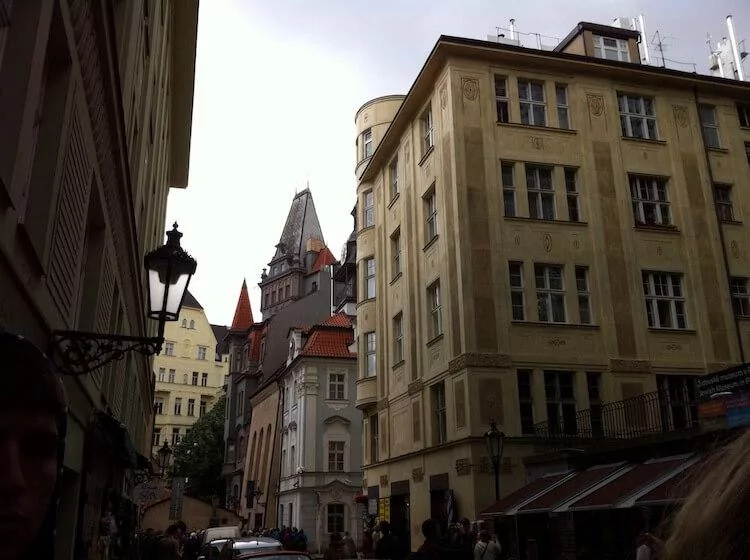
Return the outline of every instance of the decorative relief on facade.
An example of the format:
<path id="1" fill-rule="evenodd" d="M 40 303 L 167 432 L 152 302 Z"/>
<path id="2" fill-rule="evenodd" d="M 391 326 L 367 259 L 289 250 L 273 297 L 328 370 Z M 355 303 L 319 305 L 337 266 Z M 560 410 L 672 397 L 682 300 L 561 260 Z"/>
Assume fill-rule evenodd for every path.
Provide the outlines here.
<path id="1" fill-rule="evenodd" d="M 576 250 L 580 249 L 580 242 L 578 238 L 574 236 L 573 241 L 573 246 Z"/>
<path id="2" fill-rule="evenodd" d="M 341 489 L 336 486 L 334 486 L 331 491 L 331 495 L 332 501 L 339 501 L 341 498 L 342 492 L 341 494 Z"/>
<path id="3" fill-rule="evenodd" d="M 650 361 L 644 360 L 628 360 L 610 359 L 610 369 L 613 371 L 639 373 L 651 373 L 651 365 Z"/>
<path id="4" fill-rule="evenodd" d="M 605 110 L 605 104 L 604 99 L 602 95 L 592 94 L 587 94 L 586 98 L 589 109 L 590 115 L 597 118 L 602 116 Z"/>
<path id="5" fill-rule="evenodd" d="M 559 337 L 553 337 L 549 339 L 548 338 L 547 342 L 549 345 L 557 348 L 564 346 L 566 346 L 567 342 L 566 340 Z"/>
<path id="6" fill-rule="evenodd" d="M 478 95 L 479 87 L 478 81 L 475 78 L 463 77 L 462 80 L 462 87 L 464 98 L 470 101 L 475 101 Z"/>
<path id="7" fill-rule="evenodd" d="M 502 354 L 491 354 L 465 353 L 452 360 L 449 365 L 450 373 L 455 373 L 467 368 L 495 368 L 499 369 L 511 367 L 512 363 L 510 356 Z"/>
<path id="8" fill-rule="evenodd" d="M 416 483 L 422 482 L 424 478 L 424 470 L 422 467 L 412 468 L 412 481 Z"/>
<path id="9" fill-rule="evenodd" d="M 519 233 L 515 231 L 514 236 L 514 242 L 516 246 L 520 246 L 521 241 L 521 237 Z"/>
<path id="10" fill-rule="evenodd" d="M 733 258 L 738 259 L 739 259 L 740 255 L 740 251 L 738 243 L 734 240 L 730 243 L 730 248 Z"/>
<path id="11" fill-rule="evenodd" d="M 543 150 L 544 148 L 544 139 L 541 137 L 530 136 L 529 139 L 530 147 L 537 150 Z"/>
<path id="12" fill-rule="evenodd" d="M 423 387 L 424 386 L 422 381 L 420 379 L 409 384 L 408 389 L 408 393 L 411 395 L 418 394 L 422 391 Z"/>
<path id="13" fill-rule="evenodd" d="M 673 112 L 676 124 L 681 128 L 686 128 L 688 125 L 688 111 L 686 106 L 680 105 L 673 105 Z"/>
<path id="14" fill-rule="evenodd" d="M 552 237 L 550 233 L 544 233 L 543 238 L 543 247 L 545 251 L 545 252 L 549 253 L 551 251 L 552 247 Z"/>
<path id="15" fill-rule="evenodd" d="M 456 460 L 455 465 L 456 470 L 458 475 L 462 476 L 471 474 L 471 464 L 469 458 L 461 458 Z"/>
<path id="16" fill-rule="evenodd" d="M 441 109 L 445 109 L 447 106 L 447 91 L 446 86 L 444 83 L 443 85 L 440 89 L 439 98 L 440 96 L 440 105 Z"/>
<path id="17" fill-rule="evenodd" d="M 388 476 L 386 475 L 381 475 L 379 479 L 380 487 L 384 487 L 384 488 L 388 486 Z"/>
<path id="18" fill-rule="evenodd" d="M 501 424 L 504 422 L 504 417 L 502 405 L 503 404 L 502 393 L 503 392 L 502 381 L 498 379 L 481 379 L 478 384 L 480 399 L 480 417 L 484 421 L 489 421 L 489 419 L 494 419 Z"/>
<path id="19" fill-rule="evenodd" d="M 665 345 L 665 349 L 669 351 L 675 351 L 680 350 L 682 349 L 682 345 L 675 343 L 669 343 Z"/>
<path id="20" fill-rule="evenodd" d="M 661 245 L 657 245 L 656 250 L 656 252 L 657 256 L 661 256 L 663 254 L 663 250 Z"/>
<path id="21" fill-rule="evenodd" d="M 370 115 L 369 112 L 365 112 L 363 116 L 363 122 L 365 123 L 369 122 Z"/>
<path id="22" fill-rule="evenodd" d="M 440 348 L 436 348 L 431 352 L 430 357 L 430 363 L 431 365 L 435 364 L 440 361 L 441 357 L 441 352 Z"/>
<path id="23" fill-rule="evenodd" d="M 377 404 L 377 410 L 379 411 L 383 411 L 388 409 L 388 399 L 386 398 L 382 398 L 384 399 L 379 400 Z"/>

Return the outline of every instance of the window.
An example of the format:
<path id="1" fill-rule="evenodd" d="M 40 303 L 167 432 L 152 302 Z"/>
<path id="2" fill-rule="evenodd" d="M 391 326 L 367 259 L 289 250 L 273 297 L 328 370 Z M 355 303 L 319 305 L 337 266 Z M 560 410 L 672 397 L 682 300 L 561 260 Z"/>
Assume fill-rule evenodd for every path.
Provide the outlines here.
<path id="1" fill-rule="evenodd" d="M 158 381 L 160 382 L 164 382 L 165 380 L 165 376 L 166 372 L 165 368 L 159 368 L 158 373 Z"/>
<path id="2" fill-rule="evenodd" d="M 206 387 L 208 384 L 208 373 L 202 373 L 201 384 L 201 386 Z"/>
<path id="3" fill-rule="evenodd" d="M 589 404 L 591 428 L 592 435 L 595 437 L 603 437 L 604 433 L 604 422 L 602 406 L 601 391 L 601 374 L 597 372 L 589 372 L 586 375 Z"/>
<path id="4" fill-rule="evenodd" d="M 651 139 L 658 139 L 655 111 L 653 99 L 647 97 L 622 94 L 618 94 L 618 101 L 620 113 L 621 130 L 622 136 L 630 138 Z"/>
<path id="5" fill-rule="evenodd" d="M 670 206 L 667 194 L 666 181 L 662 178 L 630 175 L 629 180 L 634 218 L 636 224 L 646 225 L 667 226 L 672 225 Z"/>
<path id="6" fill-rule="evenodd" d="M 399 193 L 399 187 L 398 164 L 398 157 L 396 156 L 391 162 L 389 166 L 389 173 L 390 195 L 391 199 L 395 198 Z"/>
<path id="7" fill-rule="evenodd" d="M 195 416 L 195 399 L 188 399 L 187 415 L 190 416 Z"/>
<path id="8" fill-rule="evenodd" d="M 207 350 L 207 348 L 200 345 L 197 349 L 197 359 L 200 360 L 206 360 Z"/>
<path id="9" fill-rule="evenodd" d="M 514 164 L 510 163 L 501 163 L 501 181 L 503 192 L 504 215 L 507 217 L 514 217 L 517 215 L 516 210 L 516 197 L 514 177 Z"/>
<path id="10" fill-rule="evenodd" d="M 544 90 L 544 84 L 542 83 L 523 80 L 519 80 L 518 85 L 520 105 L 521 121 L 523 124 L 539 126 L 546 126 L 546 106 Z"/>
<path id="11" fill-rule="evenodd" d="M 579 320 L 581 324 L 591 324 L 590 296 L 589 287 L 588 268 L 583 266 L 576 266 L 575 269 L 576 287 L 577 291 L 579 312 Z"/>
<path id="12" fill-rule="evenodd" d="M 495 76 L 495 94 L 496 102 L 497 122 L 505 123 L 509 123 L 509 101 L 507 91 L 507 82 L 505 77 L 499 76 Z"/>
<path id="13" fill-rule="evenodd" d="M 156 447 L 160 445 L 161 432 L 161 428 L 156 427 L 158 428 L 154 428 L 153 432 L 152 441 L 152 446 Z"/>
<path id="14" fill-rule="evenodd" d="M 568 213 L 568 221 L 577 222 L 581 221 L 577 183 L 577 170 L 574 168 L 564 168 L 564 175 Z"/>
<path id="15" fill-rule="evenodd" d="M 365 377 L 372 377 L 376 376 L 377 372 L 376 338 L 376 332 L 369 332 L 364 334 L 365 342 L 365 353 L 366 357 L 365 368 Z"/>
<path id="16" fill-rule="evenodd" d="M 401 244 L 400 229 L 397 229 L 391 236 L 392 267 L 392 278 L 396 278 L 397 276 L 401 274 Z"/>
<path id="17" fill-rule="evenodd" d="M 393 358 L 394 364 L 397 364 L 403 361 L 404 357 L 403 350 L 403 315 L 401 312 L 393 318 Z"/>
<path id="18" fill-rule="evenodd" d="M 567 90 L 567 86 L 558 84 L 555 88 L 558 120 L 558 127 L 564 129 L 571 129 L 568 100 Z"/>
<path id="19" fill-rule="evenodd" d="M 525 320 L 524 301 L 522 263 L 516 262 L 509 262 L 509 277 L 512 311 L 512 319 L 516 321 L 521 321 Z"/>
<path id="20" fill-rule="evenodd" d="M 176 373 L 175 369 L 169 369 L 168 378 L 168 382 L 171 383 L 175 383 L 175 377 Z"/>
<path id="21" fill-rule="evenodd" d="M 539 322 L 555 322 L 564 323 L 566 319 L 565 316 L 565 295 L 563 281 L 563 267 L 549 265 L 535 264 L 535 278 L 537 298 L 538 318 Z"/>
<path id="22" fill-rule="evenodd" d="M 731 185 L 723 184 L 714 184 L 714 197 L 717 215 L 721 221 L 734 221 L 733 207 L 731 197 Z"/>
<path id="23" fill-rule="evenodd" d="M 517 370 L 518 397 L 520 408 L 521 435 L 534 435 L 534 422 L 533 409 L 532 386 L 532 370 Z"/>
<path id="24" fill-rule="evenodd" d="M 652 328 L 666 328 L 687 329 L 685 302 L 682 287 L 682 278 L 680 274 L 661 272 L 651 272 L 643 271 L 642 276 L 648 322 L 648 326 Z"/>
<path id="25" fill-rule="evenodd" d="M 437 445 L 445 443 L 447 440 L 446 403 L 444 382 L 439 382 L 431 388 L 434 415 L 433 436 L 433 443 Z"/>
<path id="26" fill-rule="evenodd" d="M 344 472 L 344 456 L 345 442 L 341 441 L 330 441 L 328 444 L 328 472 Z"/>
<path id="27" fill-rule="evenodd" d="M 750 283 L 748 278 L 732 277 L 730 281 L 732 302 L 734 310 L 736 316 L 741 317 L 750 317 L 750 292 L 748 288 Z"/>
<path id="28" fill-rule="evenodd" d="M 363 159 L 371 156 L 373 152 L 373 142 L 372 133 L 371 129 L 368 129 L 363 132 Z"/>
<path id="29" fill-rule="evenodd" d="M 188 384 L 188 376 L 189 375 L 185 374 L 183 376 L 183 384 Z"/>
<path id="30" fill-rule="evenodd" d="M 281 474 L 282 477 L 287 476 L 288 476 L 289 472 L 289 465 L 287 461 L 287 453 L 286 449 L 282 449 L 281 467 L 282 471 Z"/>
<path id="31" fill-rule="evenodd" d="M 574 396 L 573 381 L 574 376 L 573 372 L 555 371 L 544 371 L 545 394 L 548 425 L 551 433 L 575 435 L 577 430 L 576 419 L 576 405 Z"/>
<path id="32" fill-rule="evenodd" d="M 718 124 L 715 109 L 713 106 L 701 104 L 699 107 L 699 113 L 705 145 L 710 148 L 720 148 L 721 146 Z"/>
<path id="33" fill-rule="evenodd" d="M 199 407 L 199 416 L 202 416 L 206 414 L 207 408 L 207 403 L 205 400 L 201 399 Z"/>
<path id="34" fill-rule="evenodd" d="M 370 190 L 364 193 L 364 227 L 370 227 L 374 225 L 374 197 L 373 192 L 374 191 Z"/>
<path id="35" fill-rule="evenodd" d="M 175 398 L 174 407 L 174 415 L 181 415 L 182 405 L 182 398 Z"/>
<path id="36" fill-rule="evenodd" d="M 379 424 L 378 415 L 376 414 L 369 417 L 370 436 L 370 462 L 375 463 L 379 461 Z"/>
<path id="37" fill-rule="evenodd" d="M 165 355 L 168 356 L 173 356 L 174 354 L 174 343 L 172 342 L 166 342 L 165 345 Z"/>
<path id="38" fill-rule="evenodd" d="M 189 329 L 194 330 L 195 328 L 195 321 L 193 320 L 190 321 Z"/>
<path id="39" fill-rule="evenodd" d="M 371 257 L 364 260 L 365 270 L 365 299 L 371 299 L 376 297 L 376 266 L 375 259 Z"/>
<path id="40" fill-rule="evenodd" d="M 421 123 L 422 137 L 422 152 L 423 156 L 426 155 L 429 150 L 433 148 L 434 144 L 434 138 L 433 117 L 430 104 L 426 109 L 422 114 L 420 119 Z"/>
<path id="41" fill-rule="evenodd" d="M 156 415 L 160 415 L 164 414 L 163 409 L 164 411 L 164 401 L 163 397 L 155 397 L 154 411 Z"/>
<path id="42" fill-rule="evenodd" d="M 665 431 L 671 431 L 697 428 L 699 415 L 697 410 L 695 377 L 687 375 L 656 375 L 661 424 Z"/>
<path id="43" fill-rule="evenodd" d="M 598 58 L 626 62 L 630 62 L 630 55 L 628 47 L 628 43 L 626 40 L 597 36 L 593 36 L 594 56 Z"/>
<path id="44" fill-rule="evenodd" d="M 199 373 L 197 372 L 192 372 L 192 385 L 197 387 L 199 378 Z"/>
<path id="45" fill-rule="evenodd" d="M 296 472 L 297 461 L 296 460 L 296 449 L 295 445 L 291 445 L 290 450 L 290 456 L 291 474 L 295 474 Z"/>
<path id="46" fill-rule="evenodd" d="M 237 399 L 236 408 L 236 417 L 240 417 L 244 414 L 245 396 L 244 390 L 239 390 Z"/>
<path id="47" fill-rule="evenodd" d="M 746 156 L 749 165 L 750 163 L 750 142 L 745 142 L 744 145 Z"/>
<path id="48" fill-rule="evenodd" d="M 439 279 L 427 288 L 430 313 L 429 335 L 430 333 L 430 340 L 442 334 L 443 334 L 442 317 L 442 309 L 440 284 Z"/>
<path id="49" fill-rule="evenodd" d="M 750 127 L 750 105 L 746 104 L 738 104 L 737 109 L 739 122 L 741 127 Z"/>
<path id="50" fill-rule="evenodd" d="M 436 202 L 436 194 L 434 188 L 425 196 L 424 201 L 426 228 L 426 242 L 428 243 L 438 236 L 438 222 Z"/>
<path id="51" fill-rule="evenodd" d="M 328 400 L 345 400 L 345 381 L 346 377 L 344 373 L 329 373 L 328 396 Z"/>
<path id="52" fill-rule="evenodd" d="M 552 168 L 529 165 L 525 167 L 528 196 L 529 214 L 532 219 L 555 220 L 555 207 L 554 192 L 552 178 Z"/>
<path id="53" fill-rule="evenodd" d="M 182 328 L 187 328 L 187 319 L 183 319 L 181 323 Z"/>
<path id="54" fill-rule="evenodd" d="M 345 516 L 343 504 L 337 504 L 331 503 L 327 505 L 327 528 L 329 534 L 337 533 L 341 534 L 345 531 L 344 516 Z"/>
<path id="55" fill-rule="evenodd" d="M 171 441 L 172 447 L 176 446 L 180 441 L 180 429 L 178 428 L 173 428 L 172 431 Z"/>

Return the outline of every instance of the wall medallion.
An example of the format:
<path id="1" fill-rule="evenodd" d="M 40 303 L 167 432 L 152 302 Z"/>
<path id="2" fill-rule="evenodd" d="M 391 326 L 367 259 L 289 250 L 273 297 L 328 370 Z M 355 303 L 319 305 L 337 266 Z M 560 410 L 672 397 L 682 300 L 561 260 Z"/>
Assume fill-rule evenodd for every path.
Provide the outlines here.
<path id="1" fill-rule="evenodd" d="M 674 343 L 670 343 L 665 345 L 665 348 L 670 351 L 674 351 L 681 350 L 682 346 L 679 344 Z"/>
<path id="2" fill-rule="evenodd" d="M 543 247 L 545 251 L 549 253 L 551 251 L 552 245 L 552 238 L 550 234 L 546 232 L 543 236 Z"/>
<path id="3" fill-rule="evenodd" d="M 548 344 L 554 347 L 558 348 L 564 346 L 566 346 L 567 342 L 567 341 L 559 337 L 553 337 L 548 340 Z"/>
<path id="4" fill-rule="evenodd" d="M 530 136 L 529 139 L 530 144 L 533 149 L 541 150 L 544 149 L 544 139 L 541 137 Z"/>
<path id="5" fill-rule="evenodd" d="M 416 483 L 421 482 L 423 481 L 424 475 L 424 469 L 421 467 L 416 468 L 412 469 L 412 481 Z"/>
<path id="6" fill-rule="evenodd" d="M 661 246 L 660 245 L 656 247 L 656 253 L 658 256 L 662 256 L 663 252 L 663 250 Z"/>
<path id="7" fill-rule="evenodd" d="M 605 107 L 603 95 L 587 94 L 587 101 L 590 113 L 594 117 L 600 117 L 604 112 Z"/>
<path id="8" fill-rule="evenodd" d="M 472 101 L 476 99 L 478 95 L 478 91 L 479 87 L 477 79 L 465 77 L 462 80 L 462 88 L 464 97 L 468 100 Z"/>
<path id="9" fill-rule="evenodd" d="M 520 242 L 521 242 L 519 233 L 517 231 L 514 235 L 514 241 L 515 245 L 520 246 Z"/>
<path id="10" fill-rule="evenodd" d="M 578 250 L 580 247 L 580 242 L 578 238 L 574 238 L 573 245 L 574 249 Z"/>
<path id="11" fill-rule="evenodd" d="M 688 125 L 688 112 L 686 107 L 681 105 L 673 105 L 673 112 L 676 124 L 682 128 L 686 128 Z"/>

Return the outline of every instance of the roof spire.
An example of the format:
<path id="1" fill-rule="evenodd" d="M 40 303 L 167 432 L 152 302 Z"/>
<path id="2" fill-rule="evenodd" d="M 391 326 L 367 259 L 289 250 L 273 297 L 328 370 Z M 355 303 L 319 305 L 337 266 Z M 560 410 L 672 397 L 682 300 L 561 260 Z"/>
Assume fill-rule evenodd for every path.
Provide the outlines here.
<path id="1" fill-rule="evenodd" d="M 231 330 L 235 331 L 248 329 L 254 322 L 251 307 L 246 280 L 243 280 L 243 284 L 241 289 L 236 308 L 233 321 L 231 326 Z"/>

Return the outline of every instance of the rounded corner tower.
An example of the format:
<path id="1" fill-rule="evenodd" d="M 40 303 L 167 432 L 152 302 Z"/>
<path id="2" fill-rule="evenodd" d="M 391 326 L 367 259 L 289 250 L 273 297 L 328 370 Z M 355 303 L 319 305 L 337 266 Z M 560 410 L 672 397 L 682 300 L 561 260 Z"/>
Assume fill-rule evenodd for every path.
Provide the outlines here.
<path id="1" fill-rule="evenodd" d="M 364 103 L 357 111 L 355 117 L 355 122 L 357 134 L 356 141 L 356 162 L 355 173 L 357 180 L 359 180 L 370 159 L 386 132 L 406 96 L 402 95 L 388 95 L 372 99 Z"/>

